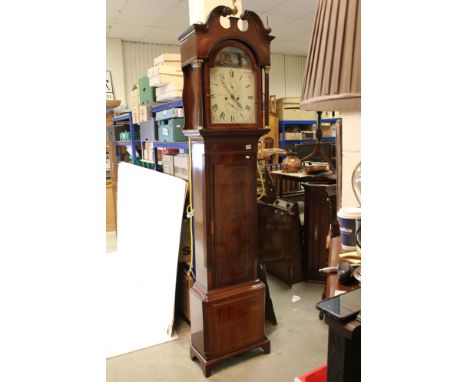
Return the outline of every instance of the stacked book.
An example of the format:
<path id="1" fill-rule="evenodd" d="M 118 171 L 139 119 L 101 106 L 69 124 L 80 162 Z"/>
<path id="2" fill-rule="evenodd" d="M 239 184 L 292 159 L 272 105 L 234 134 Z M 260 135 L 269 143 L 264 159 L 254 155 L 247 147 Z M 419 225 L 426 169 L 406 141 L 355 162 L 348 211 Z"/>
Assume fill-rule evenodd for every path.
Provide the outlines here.
<path id="1" fill-rule="evenodd" d="M 181 67 L 181 58 L 180 54 L 163 54 L 155 58 L 153 62 L 154 66 L 148 69 L 149 85 L 156 87 L 156 102 L 167 102 L 182 97 L 183 83 L 183 73 Z"/>

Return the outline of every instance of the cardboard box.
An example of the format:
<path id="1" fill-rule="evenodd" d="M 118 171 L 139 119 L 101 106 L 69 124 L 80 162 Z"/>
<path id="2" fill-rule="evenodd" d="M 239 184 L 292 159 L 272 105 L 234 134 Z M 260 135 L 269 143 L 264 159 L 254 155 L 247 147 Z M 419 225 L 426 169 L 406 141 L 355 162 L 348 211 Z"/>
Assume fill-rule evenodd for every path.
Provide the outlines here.
<path id="1" fill-rule="evenodd" d="M 137 86 L 134 86 L 131 92 L 131 97 L 130 101 L 132 116 L 133 123 L 139 124 L 140 122 L 140 107 L 139 90 Z"/>
<path id="2" fill-rule="evenodd" d="M 174 155 L 162 154 L 162 160 L 163 168 L 163 172 L 170 175 L 174 175 L 174 160 L 175 156 Z"/>
<path id="3" fill-rule="evenodd" d="M 188 180 L 188 174 L 189 158 L 187 154 L 179 154 L 174 157 L 174 174 L 175 176 L 183 179 Z"/>
<path id="4" fill-rule="evenodd" d="M 296 97 L 285 97 L 277 100 L 277 108 L 278 118 L 281 120 L 317 120 L 317 113 L 313 111 L 303 110 L 299 108 L 300 98 Z"/>
<path id="5" fill-rule="evenodd" d="M 181 233 L 180 238 L 179 253 L 178 262 L 181 263 L 185 262 L 189 264 L 191 257 L 191 248 L 190 225 L 190 219 L 182 219 Z"/>
<path id="6" fill-rule="evenodd" d="M 323 136 L 324 137 L 330 137 L 332 136 L 332 132 L 331 123 L 323 123 L 321 124 L 321 128 Z"/>
<path id="7" fill-rule="evenodd" d="M 182 69 L 177 67 L 171 66 L 159 65 L 148 70 L 148 74 L 152 74 L 149 77 L 149 83 L 151 86 L 160 87 L 175 82 L 180 87 L 181 82 L 183 87 L 183 74 Z"/>
<path id="8" fill-rule="evenodd" d="M 154 151 L 151 147 L 151 146 L 148 146 L 148 148 L 145 147 L 142 151 L 143 158 L 144 160 L 154 162 Z M 152 143 L 150 144 L 152 145 Z"/>
<path id="9" fill-rule="evenodd" d="M 316 132 L 314 131 L 303 131 L 302 134 L 302 139 L 307 140 L 313 139 L 314 141 L 316 138 Z"/>
<path id="10" fill-rule="evenodd" d="M 144 143 L 143 141 L 143 146 L 145 151 L 149 151 L 153 150 L 153 142 L 149 141 L 145 141 Z"/>
<path id="11" fill-rule="evenodd" d="M 322 114 L 322 119 L 340 118 L 342 118 L 342 114 L 341 112 L 333 111 L 323 111 Z"/>
<path id="12" fill-rule="evenodd" d="M 183 92 L 182 90 L 179 90 L 168 93 L 164 93 L 157 97 L 157 101 L 160 102 L 166 102 L 174 100 L 182 97 Z"/>
<path id="13" fill-rule="evenodd" d="M 162 96 L 162 95 L 171 93 L 175 91 L 182 91 L 183 89 L 183 76 L 180 81 L 178 78 L 178 80 L 169 84 L 159 87 L 156 88 L 156 97 L 158 100 L 158 97 Z"/>
<path id="14" fill-rule="evenodd" d="M 159 75 L 164 74 L 168 75 L 183 76 L 183 72 L 181 67 L 174 66 L 168 65 L 158 65 L 152 67 L 147 70 L 147 75 L 149 78 L 152 77 Z"/>
<path id="15" fill-rule="evenodd" d="M 157 157 L 157 161 L 159 165 L 159 162 L 162 162 L 163 149 L 159 149 L 155 148 L 156 153 Z"/>
<path id="16" fill-rule="evenodd" d="M 137 104 L 139 105 L 139 90 L 137 85 L 134 85 L 134 86 L 131 91 L 131 101 L 133 101 Z"/>
<path id="17" fill-rule="evenodd" d="M 287 132 L 285 132 L 285 140 L 302 140 L 302 132 L 293 133 Z"/>
<path id="18" fill-rule="evenodd" d="M 151 112 L 151 106 L 143 105 L 141 105 L 140 108 L 140 122 L 150 121 L 151 117 L 152 117 Z"/>
<path id="19" fill-rule="evenodd" d="M 178 309 L 185 317 L 190 322 L 190 302 L 189 293 L 191 288 L 193 287 L 194 281 L 192 276 L 188 274 L 189 265 L 185 263 L 180 263 L 178 269 L 176 288 L 176 305 Z"/>
<path id="20" fill-rule="evenodd" d="M 168 82 L 166 84 L 160 85 L 156 88 L 156 94 L 160 96 L 160 95 L 169 93 L 178 90 L 183 90 L 184 80 L 183 76 L 167 75 L 169 77 L 166 77 L 166 75 L 161 75 L 163 80 L 167 80 Z"/>
<path id="21" fill-rule="evenodd" d="M 184 118 L 184 109 L 182 108 L 170 108 L 172 109 L 168 109 L 158 112 L 156 112 L 156 121 L 160 121 L 172 118 Z"/>
<path id="22" fill-rule="evenodd" d="M 179 67 L 180 66 L 181 58 L 181 54 L 173 53 L 166 53 L 154 58 L 153 62 L 154 66 L 165 64 L 163 65 L 170 65 L 173 63 L 179 63 Z"/>
<path id="23" fill-rule="evenodd" d="M 142 151 L 143 155 L 143 159 L 149 161 L 154 162 L 154 150 L 152 149 L 143 149 Z"/>

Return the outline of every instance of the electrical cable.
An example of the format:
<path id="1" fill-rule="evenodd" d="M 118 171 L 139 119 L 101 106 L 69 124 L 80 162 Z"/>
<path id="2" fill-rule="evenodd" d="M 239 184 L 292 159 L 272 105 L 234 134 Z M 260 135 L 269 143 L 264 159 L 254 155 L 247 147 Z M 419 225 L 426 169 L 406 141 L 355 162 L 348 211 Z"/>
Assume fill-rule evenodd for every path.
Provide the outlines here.
<path id="1" fill-rule="evenodd" d="M 260 196 L 256 198 L 258 199 L 256 200 L 260 200 L 262 197 L 266 195 L 265 187 L 262 170 L 260 166 L 260 164 L 258 160 L 257 161 L 257 168 L 260 178 L 262 190 Z"/>
<path id="2" fill-rule="evenodd" d="M 188 185 L 189 199 L 189 203 L 186 210 L 186 215 L 189 220 L 190 228 L 190 260 L 189 269 L 187 273 L 187 278 L 191 276 L 195 280 L 195 276 L 193 272 L 193 252 L 194 247 L 193 232 L 193 211 L 192 188 L 192 152 L 191 139 L 189 136 L 188 143 L 189 158 L 188 171 Z"/>

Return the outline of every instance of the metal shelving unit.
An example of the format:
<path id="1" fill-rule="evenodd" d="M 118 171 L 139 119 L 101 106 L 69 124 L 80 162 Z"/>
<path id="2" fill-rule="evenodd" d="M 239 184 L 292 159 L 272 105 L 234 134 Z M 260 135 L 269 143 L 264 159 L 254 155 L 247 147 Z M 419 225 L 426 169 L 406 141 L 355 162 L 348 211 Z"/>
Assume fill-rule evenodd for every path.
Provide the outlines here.
<path id="1" fill-rule="evenodd" d="M 155 147 L 166 148 L 174 148 L 188 150 L 188 142 L 161 142 L 157 141 L 159 142 L 153 142 L 153 146 Z"/>
<path id="2" fill-rule="evenodd" d="M 158 104 L 152 106 L 151 111 L 153 118 L 155 118 L 155 113 L 166 110 L 173 108 L 182 108 L 183 106 L 182 100 L 181 98 L 169 102 Z M 153 143 L 153 150 L 157 150 L 159 148 L 165 148 L 182 149 L 188 151 L 188 142 L 163 142 L 157 141 Z M 157 153 L 154 153 L 154 169 L 157 170 L 157 163 L 158 161 L 157 157 Z"/>
<path id="3" fill-rule="evenodd" d="M 141 140 L 134 140 L 135 134 L 135 125 L 132 118 L 132 114 L 131 112 L 113 118 L 112 121 L 115 122 L 123 122 L 127 121 L 129 125 L 130 133 L 131 140 L 127 141 L 113 141 L 116 147 L 117 153 L 118 158 L 119 154 L 117 146 L 131 146 L 132 164 L 136 164 L 137 162 L 136 155 L 137 151 L 136 149 L 136 145 L 141 145 Z"/>
<path id="4" fill-rule="evenodd" d="M 135 126 L 138 125 L 133 123 L 132 114 L 131 112 L 115 117 L 111 120 L 114 122 L 128 122 L 130 132 L 131 140 L 123 141 L 114 141 L 115 147 L 117 151 L 117 157 L 118 155 L 118 146 L 131 146 L 132 164 L 137 164 L 137 146 L 142 144 L 141 140 L 134 139 L 135 135 Z M 151 107 L 152 116 L 155 117 L 155 113 L 161 111 L 173 108 L 183 107 L 182 99 L 176 99 L 176 100 L 164 103 L 156 104 Z M 162 148 L 174 148 L 188 150 L 188 142 L 153 142 L 153 149 Z M 157 155 L 154 155 L 155 159 L 154 168 L 157 169 Z"/>
<path id="5" fill-rule="evenodd" d="M 291 144 L 311 143 L 317 142 L 317 140 L 315 139 L 305 139 L 303 140 L 281 140 L 279 141 L 280 145 Z M 322 137 L 321 141 L 323 142 L 330 141 L 335 141 L 335 137 Z"/>
<path id="6" fill-rule="evenodd" d="M 284 149 L 287 144 L 291 144 L 312 143 L 317 141 L 313 139 L 295 140 L 285 140 L 285 132 L 286 126 L 291 125 L 310 125 L 317 124 L 317 120 L 279 120 L 279 126 L 281 135 L 281 139 L 279 141 L 279 146 Z M 342 118 L 326 118 L 322 119 L 322 123 L 335 123 L 339 120 L 342 120 Z M 322 137 L 321 141 L 334 141 L 336 137 Z"/>
<path id="7" fill-rule="evenodd" d="M 157 112 L 165 110 L 172 108 L 183 107 L 182 99 L 176 99 L 176 100 L 164 103 L 153 105 L 151 109 L 151 112 L 153 115 Z"/>

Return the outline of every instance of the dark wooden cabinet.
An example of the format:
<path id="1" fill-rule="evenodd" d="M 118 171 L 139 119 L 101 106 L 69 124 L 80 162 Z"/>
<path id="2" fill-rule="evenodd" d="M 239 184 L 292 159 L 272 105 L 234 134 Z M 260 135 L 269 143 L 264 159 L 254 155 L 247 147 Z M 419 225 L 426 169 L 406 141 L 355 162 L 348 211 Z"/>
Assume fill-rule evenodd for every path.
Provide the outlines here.
<path id="1" fill-rule="evenodd" d="M 193 25 L 179 37 L 184 77 L 183 101 L 185 114 L 184 134 L 190 138 L 195 251 L 196 280 L 190 292 L 191 338 L 191 358 L 198 358 L 207 377 L 211 374 L 213 365 L 224 359 L 257 347 L 263 348 L 265 354 L 270 352 L 270 343 L 264 333 L 265 301 L 265 285 L 257 278 L 257 234 L 256 167 L 257 143 L 260 137 L 269 131 L 267 117 L 262 121 L 262 104 L 268 97 L 268 67 L 270 63 L 269 43 L 273 38 L 255 13 L 247 11 L 239 17 L 250 25 L 245 32 L 238 29 L 238 18 L 230 16 L 230 28 L 223 28 L 220 23 L 220 17 L 232 14 L 232 9 L 220 5 L 212 11 L 205 24 Z"/>
<path id="2" fill-rule="evenodd" d="M 336 215 L 336 185 L 304 183 L 303 186 L 305 190 L 304 255 L 304 276 L 306 280 L 322 282 L 326 282 L 326 274 L 320 273 L 319 269 L 327 266 L 328 258 L 327 239 L 332 221 L 332 217 Z"/>

